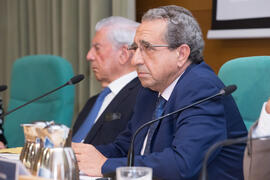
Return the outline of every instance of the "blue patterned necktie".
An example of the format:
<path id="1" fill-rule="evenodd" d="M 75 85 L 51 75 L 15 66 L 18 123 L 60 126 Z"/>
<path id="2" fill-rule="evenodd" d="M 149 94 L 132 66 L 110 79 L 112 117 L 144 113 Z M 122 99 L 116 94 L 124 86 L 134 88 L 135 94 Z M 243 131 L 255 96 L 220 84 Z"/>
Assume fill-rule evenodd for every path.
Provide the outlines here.
<path id="1" fill-rule="evenodd" d="M 79 129 L 72 138 L 72 141 L 75 142 L 81 142 L 87 135 L 91 129 L 94 124 L 94 122 L 102 105 L 105 98 L 111 91 L 107 86 L 99 95 L 92 109 L 88 115 L 88 116 Z"/>
<path id="2" fill-rule="evenodd" d="M 149 127 L 147 140 L 144 152 L 144 155 L 149 154 L 151 151 L 150 146 L 151 148 L 151 142 L 153 138 L 153 136 L 157 127 L 160 122 L 161 121 L 158 121 L 154 123 Z M 161 95 L 158 99 L 157 103 L 156 108 L 153 115 L 153 119 L 157 119 L 158 118 L 163 114 L 164 108 L 166 101 Z"/>

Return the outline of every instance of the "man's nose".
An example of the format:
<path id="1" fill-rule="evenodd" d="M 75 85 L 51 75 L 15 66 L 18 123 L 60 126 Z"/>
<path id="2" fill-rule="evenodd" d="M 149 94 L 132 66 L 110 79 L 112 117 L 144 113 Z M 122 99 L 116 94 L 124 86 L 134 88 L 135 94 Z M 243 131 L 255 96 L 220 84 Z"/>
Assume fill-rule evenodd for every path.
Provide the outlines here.
<path id="1" fill-rule="evenodd" d="M 91 61 L 95 59 L 94 53 L 94 49 L 92 47 L 88 52 L 86 56 L 86 59 L 89 61 Z"/>
<path id="2" fill-rule="evenodd" d="M 134 55 L 131 62 L 133 64 L 131 65 L 137 66 L 135 65 L 143 64 L 143 62 L 144 62 L 140 51 L 139 48 L 137 48 L 134 53 Z"/>

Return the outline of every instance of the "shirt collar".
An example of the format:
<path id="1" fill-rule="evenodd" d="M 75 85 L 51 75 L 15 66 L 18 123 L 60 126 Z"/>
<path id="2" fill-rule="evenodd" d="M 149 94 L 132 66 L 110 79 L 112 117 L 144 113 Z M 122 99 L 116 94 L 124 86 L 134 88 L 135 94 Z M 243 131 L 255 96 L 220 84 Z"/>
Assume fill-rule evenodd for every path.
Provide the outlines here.
<path id="1" fill-rule="evenodd" d="M 108 86 L 110 89 L 112 93 L 116 94 L 125 86 L 131 81 L 137 77 L 137 72 L 135 71 L 132 72 L 127 74 L 111 82 Z"/>
<path id="2" fill-rule="evenodd" d="M 175 86 L 179 79 L 182 75 L 184 72 L 179 76 L 165 89 L 161 95 L 166 101 L 168 101 L 170 97 Z"/>

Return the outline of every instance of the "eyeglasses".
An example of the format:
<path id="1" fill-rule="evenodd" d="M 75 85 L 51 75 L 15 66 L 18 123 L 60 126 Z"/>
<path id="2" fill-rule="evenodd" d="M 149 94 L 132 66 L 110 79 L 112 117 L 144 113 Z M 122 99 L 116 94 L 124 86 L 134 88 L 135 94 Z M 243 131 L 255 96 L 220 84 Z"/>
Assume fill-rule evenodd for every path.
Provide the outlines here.
<path id="1" fill-rule="evenodd" d="M 169 47 L 169 45 L 162 45 L 164 44 L 155 45 L 143 40 L 141 40 L 140 43 L 139 47 L 138 44 L 135 43 L 135 42 L 127 48 L 129 49 L 127 50 L 135 50 L 135 51 L 139 48 L 141 53 L 144 54 L 144 53 L 148 54 L 150 51 L 155 50 L 155 47 Z"/>
<path id="2" fill-rule="evenodd" d="M 139 47 L 145 50 L 150 50 L 150 49 L 154 50 L 155 47 L 169 47 L 169 45 L 160 45 L 162 44 L 156 45 L 152 44 L 146 41 L 142 40 L 143 41 L 140 41 L 141 46 Z M 128 46 L 128 50 L 137 50 L 138 46 L 136 43 L 134 43 Z"/>

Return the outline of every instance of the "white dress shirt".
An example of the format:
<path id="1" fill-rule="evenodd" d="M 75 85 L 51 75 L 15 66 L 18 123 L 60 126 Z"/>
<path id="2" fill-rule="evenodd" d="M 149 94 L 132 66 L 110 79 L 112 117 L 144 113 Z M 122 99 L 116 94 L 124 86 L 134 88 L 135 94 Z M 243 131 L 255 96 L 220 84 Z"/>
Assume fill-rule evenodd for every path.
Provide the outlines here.
<path id="1" fill-rule="evenodd" d="M 263 105 L 259 119 L 257 127 L 255 127 L 253 132 L 252 137 L 269 136 L 270 134 L 270 114 L 266 112 L 266 101 Z"/>
<path id="2" fill-rule="evenodd" d="M 137 77 L 137 73 L 138 72 L 134 71 L 121 77 L 115 80 L 108 85 L 111 91 L 105 98 L 101 107 L 95 120 L 95 123 L 97 120 L 107 107 L 118 93 L 130 82 Z"/>

